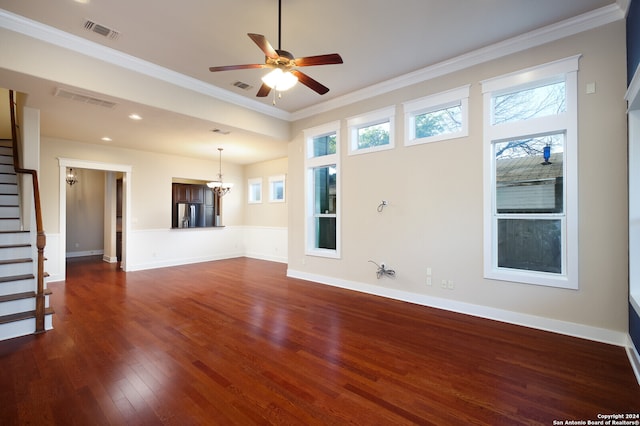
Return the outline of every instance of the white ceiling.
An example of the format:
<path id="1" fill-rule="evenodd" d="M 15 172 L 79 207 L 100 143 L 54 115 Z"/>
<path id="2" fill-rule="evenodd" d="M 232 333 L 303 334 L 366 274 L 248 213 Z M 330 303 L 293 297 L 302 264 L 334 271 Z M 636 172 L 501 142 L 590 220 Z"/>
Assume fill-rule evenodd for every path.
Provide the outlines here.
<path id="1" fill-rule="evenodd" d="M 210 73 L 207 67 L 264 62 L 264 55 L 246 35 L 250 32 L 266 35 L 274 48 L 278 48 L 278 0 L 82 0 L 0 0 L 0 7 L 11 16 L 18 15 L 75 36 L 70 40 L 85 39 L 219 88 L 235 103 L 286 120 L 326 102 L 335 102 L 355 92 L 537 29 L 616 4 L 616 0 L 342 0 L 282 0 L 282 48 L 299 57 L 339 52 L 345 63 L 340 65 L 308 67 L 302 70 L 331 89 L 322 97 L 299 83 L 272 106 L 272 97 L 255 98 L 264 70 L 259 69 Z M 225 136 L 211 133 L 211 129 L 220 127 L 220 123 L 148 106 L 142 101 L 106 98 L 118 102 L 118 107 L 111 110 L 53 97 L 58 82 L 5 69 L 0 66 L 0 86 L 28 93 L 27 105 L 41 110 L 41 131 L 44 136 L 98 143 L 110 128 L 113 145 L 190 156 L 217 156 L 216 146 L 225 146 L 225 160 L 243 164 L 286 156 L 286 142 L 238 128 L 224 128 L 232 132 Z M 119 38 L 110 40 L 87 30 L 82 26 L 87 19 L 118 31 Z M 121 116 L 123 110 L 140 113 L 145 119 L 133 124 Z M 237 80 L 251 85 L 250 91 L 232 86 Z"/>

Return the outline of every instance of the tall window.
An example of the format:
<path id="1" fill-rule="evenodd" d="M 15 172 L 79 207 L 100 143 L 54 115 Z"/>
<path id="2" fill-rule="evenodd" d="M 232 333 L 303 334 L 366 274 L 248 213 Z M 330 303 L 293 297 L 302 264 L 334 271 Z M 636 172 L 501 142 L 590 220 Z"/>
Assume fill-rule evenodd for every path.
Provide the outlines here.
<path id="1" fill-rule="evenodd" d="M 306 143 L 306 211 L 307 223 L 305 234 L 307 254 L 328 257 L 340 257 L 340 247 L 339 226 L 340 222 L 339 181 L 339 122 L 326 125 L 304 131 Z"/>
<path id="2" fill-rule="evenodd" d="M 262 178 L 252 178 L 248 180 L 248 203 L 252 204 L 257 203 L 262 203 Z"/>
<path id="3" fill-rule="evenodd" d="M 573 57 L 482 82 L 484 104 L 485 236 L 485 277 L 494 279 L 567 288 L 578 288 L 577 271 L 577 75 L 579 57 Z"/>
<path id="4" fill-rule="evenodd" d="M 269 202 L 285 202 L 285 175 L 279 175 L 277 176 L 269 176 Z"/>

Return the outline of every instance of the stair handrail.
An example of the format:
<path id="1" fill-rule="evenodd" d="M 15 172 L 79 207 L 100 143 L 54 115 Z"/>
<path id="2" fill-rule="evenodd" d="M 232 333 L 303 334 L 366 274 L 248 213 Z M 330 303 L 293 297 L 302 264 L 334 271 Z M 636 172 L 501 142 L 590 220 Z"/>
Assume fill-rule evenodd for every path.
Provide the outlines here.
<path id="1" fill-rule="evenodd" d="M 22 168 L 20 164 L 18 137 L 18 127 L 16 117 L 17 104 L 14 100 L 14 91 L 10 90 L 9 95 L 13 152 L 13 164 L 16 173 L 23 174 L 27 174 L 32 177 L 35 214 L 37 237 L 36 236 L 37 258 L 37 278 L 36 301 L 36 327 L 35 332 L 40 333 L 45 331 L 45 304 L 44 281 L 44 249 L 46 245 L 46 236 L 43 227 L 41 206 L 38 179 L 38 174 L 36 170 Z"/>

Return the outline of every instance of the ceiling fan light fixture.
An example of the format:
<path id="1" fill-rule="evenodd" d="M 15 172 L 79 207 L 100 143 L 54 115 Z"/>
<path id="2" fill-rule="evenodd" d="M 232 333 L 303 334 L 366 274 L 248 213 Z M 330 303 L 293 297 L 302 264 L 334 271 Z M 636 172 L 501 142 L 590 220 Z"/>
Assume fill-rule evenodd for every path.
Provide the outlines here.
<path id="1" fill-rule="evenodd" d="M 266 75 L 262 77 L 262 82 L 272 89 L 279 91 L 285 91 L 290 89 L 295 86 L 298 81 L 298 77 L 294 75 L 288 71 L 284 72 L 281 68 L 276 68 L 270 72 Z"/>

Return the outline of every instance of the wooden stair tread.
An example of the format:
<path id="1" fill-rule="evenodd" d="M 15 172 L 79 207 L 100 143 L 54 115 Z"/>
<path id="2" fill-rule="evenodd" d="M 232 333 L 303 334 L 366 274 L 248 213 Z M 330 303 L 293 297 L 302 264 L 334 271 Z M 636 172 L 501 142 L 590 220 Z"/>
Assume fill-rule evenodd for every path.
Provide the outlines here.
<path id="1" fill-rule="evenodd" d="M 0 302 L 6 302 L 25 299 L 34 298 L 36 297 L 36 292 L 31 290 L 30 292 L 26 292 L 10 294 L 8 295 L 0 296 Z M 45 296 L 53 294 L 50 289 L 45 289 L 43 293 Z"/>
<path id="2" fill-rule="evenodd" d="M 33 258 L 19 258 L 17 259 L 12 259 L 0 260 L 0 265 L 18 264 L 21 263 L 29 263 L 33 262 Z"/>
<path id="3" fill-rule="evenodd" d="M 0 249 L 9 249 L 18 248 L 31 247 L 31 244 L 27 243 L 21 243 L 19 244 L 14 244 L 0 245 Z"/>
<path id="4" fill-rule="evenodd" d="M 33 274 L 25 274 L 23 275 L 10 276 L 4 277 L 0 277 L 0 283 L 24 280 L 33 279 L 35 278 Z"/>
<path id="5" fill-rule="evenodd" d="M 36 313 L 34 309 L 33 311 L 29 311 L 13 314 L 8 315 L 0 316 L 0 324 L 4 324 L 23 320 L 28 319 L 35 318 Z M 50 315 L 54 314 L 54 309 L 50 307 L 45 309 L 45 315 Z"/>
<path id="6" fill-rule="evenodd" d="M 0 302 L 6 302 L 18 300 L 31 298 L 36 296 L 36 294 L 33 290 L 29 292 L 17 293 L 8 295 L 0 296 Z"/>

